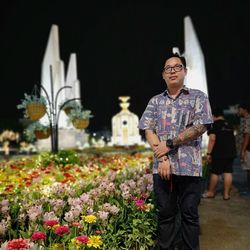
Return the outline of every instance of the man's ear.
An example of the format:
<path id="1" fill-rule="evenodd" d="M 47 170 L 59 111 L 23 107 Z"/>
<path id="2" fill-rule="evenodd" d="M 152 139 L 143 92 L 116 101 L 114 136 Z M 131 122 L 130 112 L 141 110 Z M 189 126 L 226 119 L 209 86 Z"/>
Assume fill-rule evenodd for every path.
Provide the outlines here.
<path id="1" fill-rule="evenodd" d="M 187 75 L 188 69 L 187 67 L 184 68 L 185 74 L 186 75 Z"/>

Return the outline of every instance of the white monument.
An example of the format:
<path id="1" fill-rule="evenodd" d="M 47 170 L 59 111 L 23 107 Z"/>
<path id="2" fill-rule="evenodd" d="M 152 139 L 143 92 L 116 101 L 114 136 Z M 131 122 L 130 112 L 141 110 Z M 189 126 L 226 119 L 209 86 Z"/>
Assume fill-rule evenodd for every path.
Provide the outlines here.
<path id="1" fill-rule="evenodd" d="M 76 54 L 72 53 L 70 55 L 69 63 L 66 76 L 65 78 L 64 63 L 60 57 L 58 25 L 52 25 L 47 45 L 42 64 L 41 84 L 46 91 L 48 95 L 50 100 L 57 98 L 57 103 L 56 107 L 59 112 L 59 106 L 67 100 L 74 98 L 80 98 L 80 83 L 77 77 L 77 67 Z M 75 129 L 65 113 L 61 110 L 59 118 L 58 125 L 59 130 L 58 133 L 59 142 L 58 140 L 59 149 L 63 149 L 80 147 L 81 148 L 85 146 L 88 139 L 88 135 L 82 130 Z M 36 145 L 39 150 L 47 150 L 51 149 L 51 138 L 47 138 L 49 139 L 38 140 Z M 48 124 L 49 120 L 46 114 L 40 121 L 44 124 Z M 66 86 L 66 85 L 72 88 L 65 88 L 58 92 L 62 87 Z M 45 93 L 41 88 L 41 95 L 46 97 Z M 51 84 L 53 84 L 53 97 L 52 97 Z M 52 75 L 51 72 L 51 67 L 52 69 Z"/>
<path id="2" fill-rule="evenodd" d="M 186 16 L 184 19 L 184 37 L 185 49 L 183 55 L 184 55 L 186 59 L 188 72 L 185 81 L 185 85 L 188 87 L 201 90 L 202 91 L 208 95 L 207 81 L 206 76 L 205 63 L 203 53 L 198 39 L 193 25 L 190 17 Z M 207 133 L 203 134 L 203 142 L 202 140 L 203 147 L 207 147 L 208 138 Z M 176 52 L 180 54 L 178 47 L 174 47 L 172 52 Z"/>
<path id="3" fill-rule="evenodd" d="M 139 120 L 138 116 L 128 110 L 128 108 L 130 105 L 128 101 L 131 98 L 128 96 L 121 96 L 120 95 L 119 100 L 121 100 L 120 106 L 122 110 L 112 118 L 112 130 L 111 145 L 127 146 L 134 145 L 140 145 L 144 143 L 141 140 L 141 135 L 140 137 L 138 126 Z"/>
<path id="4" fill-rule="evenodd" d="M 190 17 L 186 16 L 184 19 L 184 47 L 185 47 L 183 55 L 184 55 L 186 59 L 188 72 L 185 81 L 186 86 L 191 88 L 198 89 L 202 91 L 208 95 L 207 81 L 206 76 L 205 63 L 203 53 L 193 25 Z M 176 52 L 180 54 L 178 47 L 174 47 L 172 52 Z"/>

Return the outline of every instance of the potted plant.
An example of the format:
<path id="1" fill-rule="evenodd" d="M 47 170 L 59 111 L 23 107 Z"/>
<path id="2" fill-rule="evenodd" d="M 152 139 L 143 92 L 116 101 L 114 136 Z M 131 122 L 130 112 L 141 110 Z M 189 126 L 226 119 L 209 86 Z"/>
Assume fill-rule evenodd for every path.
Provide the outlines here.
<path id="1" fill-rule="evenodd" d="M 81 105 L 79 101 L 73 100 L 67 100 L 62 104 L 60 105 L 60 109 L 64 110 L 64 112 L 68 115 L 71 111 L 72 110 L 77 108 L 82 106 Z"/>
<path id="2" fill-rule="evenodd" d="M 93 117 L 90 110 L 85 110 L 80 106 L 79 106 L 74 109 L 72 109 L 68 115 L 68 116 L 72 123 L 75 128 L 80 129 L 84 129 L 88 127 L 89 123 L 89 119 Z"/>
<path id="3" fill-rule="evenodd" d="M 25 136 L 28 141 L 34 141 L 36 139 L 45 139 L 49 137 L 51 133 L 49 125 L 44 125 L 38 121 L 34 121 L 36 122 L 31 123 L 24 131 Z"/>
<path id="4" fill-rule="evenodd" d="M 29 95 L 25 93 L 24 95 L 24 99 L 20 100 L 22 101 L 21 104 L 17 105 L 17 108 L 20 109 L 25 109 L 24 113 L 24 117 L 26 118 L 30 118 L 31 120 L 36 121 L 38 120 L 44 116 L 46 112 L 46 108 L 47 102 L 45 98 L 46 97 L 35 95 Z"/>

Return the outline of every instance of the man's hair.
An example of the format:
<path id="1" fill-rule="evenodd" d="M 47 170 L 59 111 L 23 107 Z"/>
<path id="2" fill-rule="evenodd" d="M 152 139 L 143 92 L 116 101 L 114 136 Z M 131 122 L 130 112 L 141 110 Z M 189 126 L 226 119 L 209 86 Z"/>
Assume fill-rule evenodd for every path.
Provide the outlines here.
<path id="1" fill-rule="evenodd" d="M 165 62 L 166 61 L 170 58 L 175 57 L 179 58 L 186 69 L 186 61 L 185 57 L 180 55 L 177 53 L 176 53 L 171 52 L 167 54 L 165 58 Z"/>
<path id="2" fill-rule="evenodd" d="M 218 107 L 213 107 L 212 109 L 212 113 L 215 117 L 224 116 L 224 113 L 222 109 Z"/>
<path id="3" fill-rule="evenodd" d="M 241 103 L 240 105 L 239 103 L 239 108 L 241 108 L 247 110 L 250 114 L 250 104 L 248 103 Z"/>

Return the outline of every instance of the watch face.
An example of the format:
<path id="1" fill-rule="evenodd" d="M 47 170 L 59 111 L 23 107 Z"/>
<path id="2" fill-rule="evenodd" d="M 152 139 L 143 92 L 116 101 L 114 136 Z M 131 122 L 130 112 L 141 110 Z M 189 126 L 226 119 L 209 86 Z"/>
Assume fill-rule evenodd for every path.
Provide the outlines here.
<path id="1" fill-rule="evenodd" d="M 169 138 L 166 142 L 166 144 L 169 148 L 173 148 L 173 141 L 170 139 Z"/>

